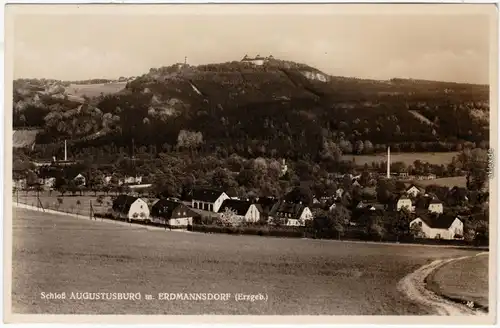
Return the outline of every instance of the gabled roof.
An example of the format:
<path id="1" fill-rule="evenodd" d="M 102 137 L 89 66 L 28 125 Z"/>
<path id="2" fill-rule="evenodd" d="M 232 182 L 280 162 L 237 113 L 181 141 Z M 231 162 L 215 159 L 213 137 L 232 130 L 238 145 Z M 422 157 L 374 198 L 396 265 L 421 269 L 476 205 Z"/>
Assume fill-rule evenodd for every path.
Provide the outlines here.
<path id="1" fill-rule="evenodd" d="M 221 196 L 223 192 L 221 191 L 210 189 L 194 189 L 192 195 L 192 199 L 195 200 L 213 203 L 214 202 Z"/>
<path id="2" fill-rule="evenodd" d="M 306 207 L 306 206 L 302 204 L 298 204 L 284 201 L 280 201 L 280 202 L 274 205 L 271 211 L 271 216 L 278 215 L 282 215 L 282 213 L 289 214 L 290 214 L 291 218 L 296 219 L 298 219 Z"/>
<path id="3" fill-rule="evenodd" d="M 423 209 L 428 209 L 429 205 L 432 204 L 442 204 L 442 203 L 437 197 L 429 195 L 425 196 L 422 196 L 417 199 L 415 203 L 416 207 Z"/>
<path id="4" fill-rule="evenodd" d="M 259 197 L 259 198 L 255 200 L 255 203 L 260 205 L 263 208 L 271 208 L 274 204 L 278 203 L 278 200 L 274 198 L 270 197 Z"/>
<path id="5" fill-rule="evenodd" d="M 244 216 L 247 213 L 249 208 L 252 204 L 252 203 L 248 201 L 244 201 L 233 199 L 226 199 L 222 204 L 219 209 L 218 213 L 222 213 L 228 208 L 236 212 L 237 216 L 238 215 Z"/>
<path id="6" fill-rule="evenodd" d="M 456 218 L 457 217 L 448 215 L 446 216 L 442 215 L 438 216 L 431 215 L 431 216 L 427 215 L 423 215 L 418 217 L 424 222 L 431 228 L 440 229 L 448 229 L 455 220 Z"/>
<path id="7" fill-rule="evenodd" d="M 161 199 L 154 203 L 152 207 L 151 212 L 152 215 L 159 216 L 166 218 L 170 218 L 175 209 L 182 207 L 188 209 L 184 204 L 166 199 Z"/>
<path id="8" fill-rule="evenodd" d="M 414 184 L 406 184 L 406 191 L 408 191 L 413 188 L 415 188 L 419 190 L 420 192 L 424 192 L 425 191 L 424 188 L 422 188 Z"/>
<path id="9" fill-rule="evenodd" d="M 404 194 L 399 197 L 398 198 L 398 202 L 400 200 L 404 200 L 409 199 L 407 200 L 411 199 L 407 196 L 409 195 Z"/>
<path id="10" fill-rule="evenodd" d="M 121 212 L 127 212 L 131 208 L 130 207 L 135 201 L 139 199 L 138 197 L 122 194 L 117 197 L 113 202 L 113 207 L 112 205 L 113 210 Z"/>
<path id="11" fill-rule="evenodd" d="M 385 206 L 383 204 L 374 202 L 365 202 L 361 201 L 357 206 L 359 209 L 363 209 L 370 210 L 373 208 L 375 210 L 385 210 Z"/>

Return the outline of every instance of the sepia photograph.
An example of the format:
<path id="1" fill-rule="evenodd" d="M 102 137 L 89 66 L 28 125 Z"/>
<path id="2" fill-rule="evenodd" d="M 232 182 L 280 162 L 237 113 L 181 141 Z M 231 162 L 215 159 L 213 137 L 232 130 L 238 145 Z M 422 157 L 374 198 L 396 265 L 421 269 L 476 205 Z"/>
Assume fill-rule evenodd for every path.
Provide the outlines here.
<path id="1" fill-rule="evenodd" d="M 496 174 L 498 63 L 497 11 L 495 5 L 338 4 L 98 5 L 6 5 L 4 244 L 4 322 L 90 321 L 105 322 L 116 316 L 124 322 L 155 320 L 163 323 L 199 318 L 245 322 L 273 322 L 358 323 L 430 323 L 492 324 L 496 318 Z"/>

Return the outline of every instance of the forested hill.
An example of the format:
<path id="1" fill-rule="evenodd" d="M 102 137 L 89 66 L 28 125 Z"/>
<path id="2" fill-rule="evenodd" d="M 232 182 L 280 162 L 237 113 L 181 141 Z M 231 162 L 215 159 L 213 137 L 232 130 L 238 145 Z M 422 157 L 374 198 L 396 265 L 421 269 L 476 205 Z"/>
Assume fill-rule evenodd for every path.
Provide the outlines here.
<path id="1" fill-rule="evenodd" d="M 313 159 L 328 152 L 367 153 L 384 149 L 388 144 L 402 151 L 445 151 L 462 147 L 464 143 L 483 143 L 489 139 L 489 86 L 400 79 L 379 81 L 329 76 L 308 65 L 272 59 L 260 66 L 244 62 L 234 62 L 196 66 L 181 64 L 155 69 L 127 83 L 123 90 L 90 98 L 83 95 L 80 100 L 69 97 L 64 84 L 46 80 L 19 80 L 14 82 L 14 128 L 39 126 L 45 129 L 37 137 L 37 151 L 45 154 L 61 151 L 48 145 L 59 144 L 62 139 L 70 139 L 75 147 L 82 150 L 89 147 L 113 149 L 130 148 L 132 138 L 136 147 L 161 151 L 177 147 L 208 151 L 218 150 L 228 154 L 235 153 L 245 156 L 281 156 Z"/>

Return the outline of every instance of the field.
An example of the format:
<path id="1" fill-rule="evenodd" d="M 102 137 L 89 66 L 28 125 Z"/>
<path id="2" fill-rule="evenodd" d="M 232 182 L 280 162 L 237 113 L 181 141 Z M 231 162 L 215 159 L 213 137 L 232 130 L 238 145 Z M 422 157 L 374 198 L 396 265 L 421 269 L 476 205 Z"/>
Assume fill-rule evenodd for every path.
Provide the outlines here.
<path id="1" fill-rule="evenodd" d="M 488 260 L 488 256 L 479 256 L 472 258 L 453 262 L 444 266 L 437 270 L 430 276 L 428 281 L 430 288 L 438 294 L 444 295 L 453 299 L 458 299 L 466 301 L 473 301 L 483 307 L 488 307 Z"/>
<path id="2" fill-rule="evenodd" d="M 465 176 L 455 176 L 457 177 L 436 178 L 438 179 L 429 180 L 415 181 L 415 183 L 424 187 L 430 185 L 437 185 L 449 187 L 451 188 L 455 186 L 462 187 L 466 188 L 467 181 Z"/>
<path id="3" fill-rule="evenodd" d="M 12 307 L 14 313 L 102 314 L 291 314 L 356 315 L 397 315 L 430 313 L 431 309 L 412 303 L 397 288 L 397 283 L 406 275 L 434 259 L 471 255 L 477 252 L 465 249 L 294 239 L 286 239 L 251 236 L 236 236 L 150 230 L 140 226 L 18 209 L 13 209 L 13 252 Z M 268 295 L 267 301 L 237 301 L 232 297 L 226 301 L 169 301 L 157 299 L 160 292 L 244 293 Z M 143 297 L 139 301 L 69 300 L 70 292 L 140 292 Z M 66 292 L 66 300 L 41 300 L 41 292 Z M 155 297 L 147 302 L 143 296 L 148 293 Z"/>
<path id="4" fill-rule="evenodd" d="M 97 84 L 72 84 L 66 88 L 66 93 L 81 97 L 86 96 L 91 98 L 92 97 L 100 96 L 101 92 L 105 95 L 115 93 L 120 91 L 124 89 L 126 85 L 126 82 L 113 82 L 115 83 Z"/>
<path id="5" fill-rule="evenodd" d="M 413 164 L 415 160 L 420 160 L 420 161 L 438 165 L 445 164 L 445 165 L 451 162 L 453 157 L 458 155 L 458 152 L 442 152 L 434 153 L 424 152 L 422 153 L 391 153 L 391 163 L 399 162 L 403 162 L 407 165 Z M 371 165 L 372 162 L 387 162 L 387 156 L 384 152 L 383 154 L 365 155 L 344 155 L 343 158 L 345 160 L 352 160 L 354 157 L 356 165 L 362 165 L 366 164 Z"/>
<path id="6" fill-rule="evenodd" d="M 39 130 L 25 130 L 21 129 L 19 130 L 15 130 L 13 131 L 13 135 L 12 144 L 13 148 L 23 148 L 30 147 L 35 142 L 37 134 L 41 131 Z"/>
<path id="7" fill-rule="evenodd" d="M 106 213 L 112 205 L 111 196 L 105 197 L 101 206 L 96 200 L 96 198 L 93 193 L 85 194 L 82 196 L 77 195 L 73 196 L 67 194 L 63 197 L 57 192 L 53 192 L 51 196 L 46 192 L 40 194 L 40 198 L 43 208 L 55 210 L 89 217 L 90 213 L 90 201 L 95 212 L 101 212 Z M 18 198 L 15 194 L 12 201 L 39 207 L 37 198 L 34 192 L 30 192 L 27 196 L 25 192 L 21 191 Z M 60 205 L 57 198 L 62 198 L 63 201 Z M 77 204 L 79 200 L 80 204 Z"/>

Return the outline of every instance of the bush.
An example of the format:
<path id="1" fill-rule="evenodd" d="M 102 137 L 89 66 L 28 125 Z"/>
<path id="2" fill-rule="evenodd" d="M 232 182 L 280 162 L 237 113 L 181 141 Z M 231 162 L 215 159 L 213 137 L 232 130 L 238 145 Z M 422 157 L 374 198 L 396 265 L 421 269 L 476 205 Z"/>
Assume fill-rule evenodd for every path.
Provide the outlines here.
<path id="1" fill-rule="evenodd" d="M 291 237 L 300 238 L 304 237 L 304 233 L 305 229 L 300 227 L 266 227 L 252 226 L 230 227 L 226 227 L 214 225 L 205 225 L 193 224 L 192 226 L 188 226 L 188 230 L 197 232 L 214 233 L 238 234 L 251 235 L 265 236 L 286 237 Z"/>

